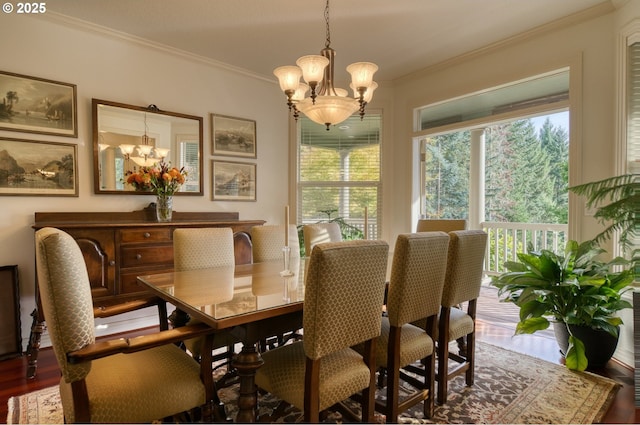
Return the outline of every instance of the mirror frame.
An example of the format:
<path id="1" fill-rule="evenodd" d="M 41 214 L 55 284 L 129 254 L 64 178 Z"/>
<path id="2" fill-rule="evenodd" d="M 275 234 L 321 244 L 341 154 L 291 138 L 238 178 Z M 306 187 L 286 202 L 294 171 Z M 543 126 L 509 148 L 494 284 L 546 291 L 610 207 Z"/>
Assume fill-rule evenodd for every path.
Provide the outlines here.
<path id="1" fill-rule="evenodd" d="M 146 192 L 122 190 L 106 190 L 100 188 L 99 161 L 100 157 L 99 138 L 99 121 L 98 112 L 99 106 L 103 105 L 120 108 L 160 115 L 194 120 L 198 123 L 199 139 L 199 156 L 198 160 L 199 172 L 199 191 L 184 192 L 180 191 L 176 192 L 175 195 L 186 196 L 203 196 L 204 169 L 203 166 L 203 117 L 196 116 L 161 110 L 154 105 L 150 105 L 146 107 L 132 105 L 97 99 L 93 98 L 92 103 L 93 137 L 94 194 L 140 195 L 147 195 L 153 193 L 150 191 Z"/>

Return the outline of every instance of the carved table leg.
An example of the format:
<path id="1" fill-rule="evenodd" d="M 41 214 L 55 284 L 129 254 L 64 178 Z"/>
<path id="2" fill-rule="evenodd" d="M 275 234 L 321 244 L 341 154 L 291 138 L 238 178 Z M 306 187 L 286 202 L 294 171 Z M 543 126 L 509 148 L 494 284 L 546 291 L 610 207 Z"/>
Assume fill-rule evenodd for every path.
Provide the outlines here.
<path id="1" fill-rule="evenodd" d="M 38 353 L 40 348 L 41 336 L 46 326 L 40 316 L 38 309 L 36 307 L 31 314 L 33 319 L 29 341 L 27 348 L 27 354 L 28 364 L 26 376 L 29 379 L 34 378 L 36 374 Z"/>
<path id="2" fill-rule="evenodd" d="M 255 377 L 256 371 L 264 362 L 260 354 L 256 349 L 256 344 L 245 344 L 240 352 L 232 363 L 232 365 L 237 371 L 239 377 L 240 385 L 237 404 L 239 410 L 236 418 L 236 422 L 241 423 L 252 423 L 256 421 L 257 417 L 257 388 L 255 384 Z"/>

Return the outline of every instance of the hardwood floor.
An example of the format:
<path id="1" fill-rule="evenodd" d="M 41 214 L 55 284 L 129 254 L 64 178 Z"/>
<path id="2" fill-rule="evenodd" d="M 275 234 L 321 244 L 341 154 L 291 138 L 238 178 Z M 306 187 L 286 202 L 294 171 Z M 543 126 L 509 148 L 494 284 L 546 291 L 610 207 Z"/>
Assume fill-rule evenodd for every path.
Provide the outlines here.
<path id="1" fill-rule="evenodd" d="M 521 352 L 560 364 L 562 359 L 559 353 L 557 345 L 552 334 L 543 332 L 539 335 L 513 336 L 513 321 L 504 310 L 510 308 L 504 304 L 499 305 L 500 315 L 490 313 L 497 312 L 499 307 L 484 305 L 484 312 L 478 320 L 477 327 L 478 340 L 483 341 L 515 351 Z M 7 401 L 11 397 L 58 384 L 59 378 L 59 372 L 53 351 L 49 348 L 45 348 L 40 352 L 36 377 L 30 380 L 25 379 L 26 374 L 27 362 L 26 356 L 0 361 L 0 420 L 5 421 L 7 414 Z M 592 372 L 614 379 L 622 385 L 611 407 L 603 419 L 603 423 L 640 423 L 640 414 L 636 414 L 633 370 L 615 361 L 610 361 L 606 367 Z M 127 337 L 154 330 L 155 329 L 149 329 L 126 334 Z"/>

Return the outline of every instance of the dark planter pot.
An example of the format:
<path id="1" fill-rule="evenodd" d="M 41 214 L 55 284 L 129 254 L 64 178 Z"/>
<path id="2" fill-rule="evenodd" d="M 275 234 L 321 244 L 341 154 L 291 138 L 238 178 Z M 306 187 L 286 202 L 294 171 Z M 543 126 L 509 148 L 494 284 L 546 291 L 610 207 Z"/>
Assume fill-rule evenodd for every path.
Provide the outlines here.
<path id="1" fill-rule="evenodd" d="M 607 332 L 599 329 L 594 329 L 585 326 L 569 325 L 573 335 L 582 341 L 585 347 L 585 354 L 588 360 L 588 369 L 604 367 L 612 357 L 617 347 L 618 339 Z M 554 332 L 561 351 L 564 356 L 567 351 L 569 334 L 565 324 L 556 322 L 554 325 Z"/>

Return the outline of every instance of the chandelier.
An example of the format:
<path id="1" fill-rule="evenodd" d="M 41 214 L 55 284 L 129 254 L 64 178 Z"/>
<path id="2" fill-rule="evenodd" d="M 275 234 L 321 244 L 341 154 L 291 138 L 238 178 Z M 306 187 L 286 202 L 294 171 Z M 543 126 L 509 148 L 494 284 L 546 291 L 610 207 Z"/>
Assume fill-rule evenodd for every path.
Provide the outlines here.
<path id="1" fill-rule="evenodd" d="M 369 62 L 357 62 L 350 65 L 345 69 L 351 74 L 352 81 L 350 86 L 354 94 L 353 98 L 349 97 L 347 90 L 334 87 L 334 63 L 335 51 L 330 47 L 329 0 L 327 0 L 325 8 L 326 34 L 325 48 L 321 50 L 321 55 L 309 55 L 300 57 L 296 62 L 296 66 L 282 66 L 275 69 L 274 73 L 278 78 L 280 87 L 287 97 L 287 104 L 295 119 L 299 118 L 299 112 L 304 113 L 308 118 L 317 123 L 326 125 L 328 131 L 331 124 L 335 125 L 345 120 L 358 110 L 362 120 L 365 114 L 365 105 L 372 100 L 373 92 L 378 86 L 373 80 L 373 74 L 378 70 L 378 66 Z M 305 82 L 301 83 L 300 76 Z"/>
<path id="2" fill-rule="evenodd" d="M 137 145 L 125 144 L 118 145 L 126 159 L 130 159 L 140 166 L 144 166 L 149 167 L 158 162 L 158 159 L 162 160 L 169 154 L 169 149 L 154 147 L 147 133 L 148 129 L 147 122 L 147 113 L 145 110 L 144 115 L 144 134 L 141 138 L 142 143 Z M 151 104 L 147 107 L 147 111 L 155 112 L 159 111 L 156 105 Z M 134 156 L 135 151 L 138 155 Z"/>

